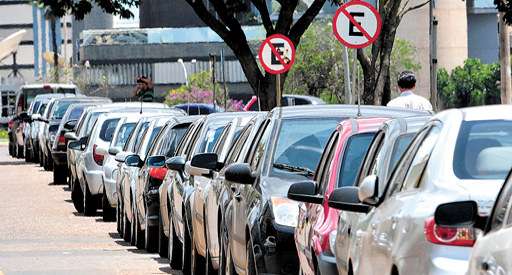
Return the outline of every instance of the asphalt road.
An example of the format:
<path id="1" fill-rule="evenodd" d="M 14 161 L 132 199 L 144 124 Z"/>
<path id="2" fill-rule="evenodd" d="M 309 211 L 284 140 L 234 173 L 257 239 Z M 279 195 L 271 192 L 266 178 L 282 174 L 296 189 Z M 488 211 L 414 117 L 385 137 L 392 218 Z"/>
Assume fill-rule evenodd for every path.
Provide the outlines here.
<path id="1" fill-rule="evenodd" d="M 5 274 L 163 274 L 171 272 L 167 260 L 161 258 L 156 254 L 149 254 L 143 251 L 139 250 L 123 241 L 117 233 L 115 223 L 105 223 L 101 221 L 101 217 L 84 217 L 76 212 L 70 200 L 70 193 L 66 185 L 52 185 L 52 174 L 44 171 L 36 164 L 27 164 L 22 160 L 14 159 L 9 156 L 5 145 L 0 145 L 0 275 Z"/>

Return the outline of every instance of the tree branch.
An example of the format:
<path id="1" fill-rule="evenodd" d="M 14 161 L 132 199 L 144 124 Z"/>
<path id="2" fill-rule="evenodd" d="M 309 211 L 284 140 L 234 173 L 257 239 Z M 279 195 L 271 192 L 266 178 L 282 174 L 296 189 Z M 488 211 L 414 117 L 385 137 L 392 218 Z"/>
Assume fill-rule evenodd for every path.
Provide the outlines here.
<path id="1" fill-rule="evenodd" d="M 368 57 L 365 54 L 363 50 L 364 49 L 357 49 L 357 58 L 362 68 L 363 72 L 368 72 L 368 71 L 370 68 L 370 61 Z"/>
<path id="2" fill-rule="evenodd" d="M 281 6 L 281 7 L 275 29 L 277 33 L 287 34 L 293 22 L 293 14 L 298 3 L 298 0 L 283 0 Z"/>
<path id="3" fill-rule="evenodd" d="M 430 3 L 431 1 L 432 0 L 428 0 L 424 2 L 414 6 L 408 8 L 407 9 L 405 4 L 404 7 L 400 13 L 398 15 L 400 19 L 408 13 L 414 10 L 421 8 L 426 5 Z"/>
<path id="4" fill-rule="evenodd" d="M 292 27 L 290 31 L 289 36 L 292 41 L 297 46 L 302 36 L 314 19 L 318 14 L 323 6 L 327 0 L 315 0 L 312 4 L 306 11 L 297 21 Z"/>
<path id="5" fill-rule="evenodd" d="M 263 26 L 264 26 L 267 33 L 267 35 L 275 32 L 273 24 L 270 18 L 270 16 L 267 5 L 265 1 L 266 0 L 251 0 L 251 1 L 255 7 L 256 7 L 260 14 L 262 20 Z"/>
<path id="6" fill-rule="evenodd" d="M 228 45 L 232 41 L 230 36 L 230 32 L 224 24 L 216 18 L 207 10 L 202 1 L 186 0 L 187 3 L 193 8 L 195 12 L 202 21 L 218 34 Z"/>

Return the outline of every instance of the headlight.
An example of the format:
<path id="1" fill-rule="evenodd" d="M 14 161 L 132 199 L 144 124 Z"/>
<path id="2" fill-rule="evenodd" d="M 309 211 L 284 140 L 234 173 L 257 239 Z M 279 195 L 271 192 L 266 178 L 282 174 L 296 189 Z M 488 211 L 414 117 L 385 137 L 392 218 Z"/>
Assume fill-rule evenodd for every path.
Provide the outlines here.
<path id="1" fill-rule="evenodd" d="M 277 224 L 286 226 L 295 227 L 297 226 L 299 208 L 298 210 L 298 203 L 294 201 L 285 198 L 271 197 L 273 213 L 274 217 Z"/>
<path id="2" fill-rule="evenodd" d="M 337 230 L 334 230 L 330 232 L 329 237 L 329 244 L 330 250 L 333 255 L 335 255 L 335 246 L 336 242 Z"/>

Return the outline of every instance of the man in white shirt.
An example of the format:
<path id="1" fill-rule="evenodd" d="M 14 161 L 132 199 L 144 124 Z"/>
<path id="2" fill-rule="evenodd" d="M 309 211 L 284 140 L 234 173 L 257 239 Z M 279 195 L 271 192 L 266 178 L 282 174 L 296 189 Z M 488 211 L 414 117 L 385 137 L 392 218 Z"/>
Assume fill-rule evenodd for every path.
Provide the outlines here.
<path id="1" fill-rule="evenodd" d="M 417 110 L 421 110 L 433 112 L 432 104 L 425 98 L 421 96 L 414 94 L 413 91 L 416 85 L 416 78 L 413 72 L 409 71 L 403 71 L 399 76 L 397 82 L 399 89 L 401 93 L 398 97 L 388 102 L 387 106 L 392 107 L 399 107 L 412 109 Z"/>

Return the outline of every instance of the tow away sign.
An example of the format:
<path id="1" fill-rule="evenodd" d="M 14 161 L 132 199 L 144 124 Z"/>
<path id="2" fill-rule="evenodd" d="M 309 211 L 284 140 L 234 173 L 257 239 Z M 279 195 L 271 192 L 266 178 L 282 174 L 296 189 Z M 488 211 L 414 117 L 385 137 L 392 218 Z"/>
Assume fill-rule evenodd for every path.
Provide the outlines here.
<path id="1" fill-rule="evenodd" d="M 353 0 L 341 6 L 337 11 L 333 19 L 333 32 L 337 39 L 344 45 L 349 48 L 363 48 L 370 45 L 376 41 L 380 33 L 382 26 L 382 21 L 379 12 L 369 3 L 358 0 Z"/>

